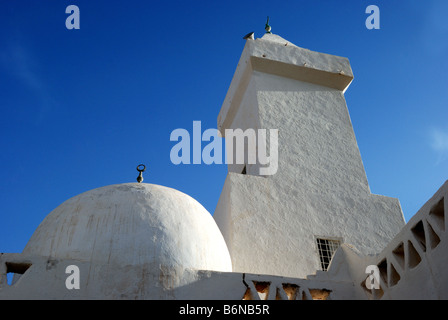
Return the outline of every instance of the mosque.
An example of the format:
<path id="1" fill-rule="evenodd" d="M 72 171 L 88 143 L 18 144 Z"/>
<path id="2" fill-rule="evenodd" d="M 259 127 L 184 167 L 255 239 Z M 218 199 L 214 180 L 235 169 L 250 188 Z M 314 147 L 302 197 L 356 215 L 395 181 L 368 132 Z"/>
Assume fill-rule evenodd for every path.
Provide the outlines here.
<path id="1" fill-rule="evenodd" d="M 267 33 L 256 39 L 251 34 L 246 37 L 243 51 L 217 119 L 218 129 L 278 129 L 278 171 L 272 175 L 260 175 L 260 164 L 230 164 L 218 203 L 213 215 L 192 197 L 172 188 L 142 182 L 141 173 L 137 182 L 111 185 L 84 192 L 66 201 L 49 213 L 32 235 L 22 253 L 0 253 L 0 299 L 65 299 L 240 300 L 339 300 L 448 299 L 448 274 L 443 271 L 448 262 L 447 220 L 445 216 L 448 209 L 448 180 L 438 189 L 406 225 L 398 199 L 371 193 L 346 104 L 344 94 L 354 78 L 348 58 L 311 51 L 297 46 L 267 29 Z M 14 274 L 12 281 L 7 280 L 7 273 Z"/>

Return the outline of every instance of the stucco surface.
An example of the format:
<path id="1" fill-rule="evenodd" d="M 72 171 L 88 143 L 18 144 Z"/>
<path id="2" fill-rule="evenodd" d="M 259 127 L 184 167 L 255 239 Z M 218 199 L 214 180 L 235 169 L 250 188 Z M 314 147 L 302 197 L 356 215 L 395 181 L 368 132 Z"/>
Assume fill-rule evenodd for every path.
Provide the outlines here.
<path id="1" fill-rule="evenodd" d="M 231 263 L 227 248 L 219 229 L 211 216 L 205 208 L 191 197 L 177 190 L 152 184 L 128 183 L 108 186 L 92 190 L 71 198 L 60 205 L 47 216 L 34 233 L 22 253 L 61 259 L 73 259 L 81 261 L 89 261 L 94 264 L 109 264 L 123 267 L 145 265 L 150 269 L 157 270 L 161 268 L 187 268 L 226 271 L 231 271 Z"/>
<path id="2" fill-rule="evenodd" d="M 260 176 L 259 164 L 246 165 L 247 175 L 241 174 L 242 165 L 228 165 L 229 172 L 214 216 L 225 237 L 232 259 L 233 271 L 272 274 L 293 277 L 305 277 L 320 269 L 320 264 L 316 238 L 334 239 L 354 245 L 363 254 L 374 254 L 380 252 L 405 224 L 399 200 L 371 193 L 343 92 L 353 77 L 348 59 L 299 48 L 274 35 L 269 35 L 257 40 L 248 40 L 218 117 L 218 126 L 234 129 L 278 129 L 278 170 L 274 175 Z M 254 58 L 263 60 L 264 67 L 257 67 L 254 63 Z M 279 63 L 289 66 L 284 69 Z"/>

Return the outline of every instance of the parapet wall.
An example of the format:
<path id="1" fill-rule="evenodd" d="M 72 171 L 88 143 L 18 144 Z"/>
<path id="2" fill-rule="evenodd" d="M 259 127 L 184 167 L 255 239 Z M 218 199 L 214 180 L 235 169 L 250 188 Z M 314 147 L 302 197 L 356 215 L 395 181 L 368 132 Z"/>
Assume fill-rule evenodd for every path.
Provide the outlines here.
<path id="1" fill-rule="evenodd" d="M 0 300 L 7 299 L 173 299 L 210 300 L 217 299 L 240 300 L 307 300 L 316 299 L 323 300 L 372 299 L 395 300 L 418 299 L 448 299 L 448 275 L 445 271 L 445 267 L 448 263 L 447 218 L 448 206 L 448 180 L 422 207 L 383 250 L 377 255 L 363 255 L 350 245 L 344 244 L 338 249 L 327 272 L 321 271 L 304 279 L 261 274 L 234 272 L 221 272 L 202 270 L 160 270 L 159 274 L 153 270 L 143 271 L 132 266 L 94 265 L 86 261 L 50 259 L 52 258 L 18 253 L 8 253 L 0 254 Z M 67 265 L 75 265 L 79 267 L 81 275 L 80 289 L 70 290 L 66 288 L 67 275 L 66 270 Z M 377 266 L 380 274 L 379 279 L 380 289 L 368 289 L 365 282 L 370 277 L 364 272 L 369 265 Z M 7 273 L 15 273 L 17 277 L 9 284 L 6 278 Z M 126 275 L 118 284 L 116 274 Z M 141 277 L 131 277 L 137 274 Z"/>
<path id="2" fill-rule="evenodd" d="M 445 270 L 448 263 L 447 221 L 446 215 L 448 211 L 448 181 L 446 181 L 434 195 L 421 208 L 381 253 L 369 261 L 378 267 L 380 275 L 380 290 L 370 290 L 365 287 L 366 274 L 358 284 L 363 287 L 368 298 L 373 299 L 393 300 L 400 299 L 448 299 L 448 275 Z"/>

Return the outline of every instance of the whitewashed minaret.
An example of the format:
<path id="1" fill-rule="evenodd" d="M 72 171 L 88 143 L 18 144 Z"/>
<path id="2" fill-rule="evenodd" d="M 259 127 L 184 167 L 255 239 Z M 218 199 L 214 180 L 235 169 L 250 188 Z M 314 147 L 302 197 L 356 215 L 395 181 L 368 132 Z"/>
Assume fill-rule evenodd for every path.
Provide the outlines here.
<path id="1" fill-rule="evenodd" d="M 261 39 L 248 38 L 218 117 L 218 128 L 224 136 L 226 129 L 278 129 L 278 171 L 273 175 L 259 176 L 259 164 L 231 164 L 213 217 L 223 233 L 230 252 L 234 272 L 281 275 L 291 277 L 303 277 L 325 268 L 334 245 L 341 243 L 351 244 L 364 254 L 378 253 L 405 224 L 399 201 L 394 198 L 371 194 L 345 100 L 344 93 L 353 79 L 352 71 L 347 58 L 315 52 L 298 47 L 277 35 L 266 33 Z"/>

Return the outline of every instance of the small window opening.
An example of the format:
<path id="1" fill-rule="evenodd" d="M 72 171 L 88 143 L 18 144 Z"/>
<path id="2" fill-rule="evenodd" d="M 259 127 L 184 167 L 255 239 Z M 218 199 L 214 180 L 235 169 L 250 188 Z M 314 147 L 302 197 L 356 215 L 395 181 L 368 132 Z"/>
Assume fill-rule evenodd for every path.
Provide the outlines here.
<path id="1" fill-rule="evenodd" d="M 390 264 L 390 275 L 389 284 L 391 287 L 396 285 L 400 279 L 400 275 L 399 274 L 396 270 L 393 264 Z"/>
<path id="2" fill-rule="evenodd" d="M 422 260 L 420 256 L 414 246 L 411 241 L 408 240 L 408 264 L 411 269 L 416 267 L 421 261 Z"/>
<path id="3" fill-rule="evenodd" d="M 332 258 L 334 254 L 339 247 L 340 245 L 340 241 L 338 240 L 327 239 L 317 238 L 318 251 L 320 259 L 321 265 L 323 271 L 327 271 L 328 268 L 330 264 Z"/>
<path id="4" fill-rule="evenodd" d="M 299 290 L 299 286 L 295 284 L 291 284 L 285 283 L 286 284 L 282 284 L 283 289 L 286 294 L 288 298 L 288 300 L 296 300 L 297 295 Z"/>
<path id="5" fill-rule="evenodd" d="M 384 259 L 377 265 L 380 273 L 380 278 L 382 279 L 383 283 L 387 285 L 387 259 Z"/>
<path id="6" fill-rule="evenodd" d="M 411 230 L 418 242 L 421 246 L 424 252 L 426 251 L 426 244 L 425 233 L 423 223 L 422 221 L 419 221 Z"/>
<path id="7" fill-rule="evenodd" d="M 32 264 L 30 263 L 22 263 L 10 262 L 6 262 L 6 266 L 7 278 L 8 285 L 12 285 L 16 283 L 19 279 L 29 268 Z"/>
<path id="8" fill-rule="evenodd" d="M 331 292 L 331 290 L 323 289 L 310 289 L 309 291 L 313 300 L 327 300 Z"/>
<path id="9" fill-rule="evenodd" d="M 404 244 L 401 242 L 392 252 L 397 261 L 402 269 L 404 269 L 405 254 L 404 253 Z"/>
<path id="10" fill-rule="evenodd" d="M 254 284 L 257 292 L 260 298 L 260 300 L 267 300 L 269 292 L 270 282 L 259 282 L 253 281 Z"/>
<path id="11" fill-rule="evenodd" d="M 431 225 L 431 224 L 428 223 L 428 232 L 429 244 L 432 250 L 433 249 L 434 249 L 440 242 L 441 241 L 439 237 Z"/>

